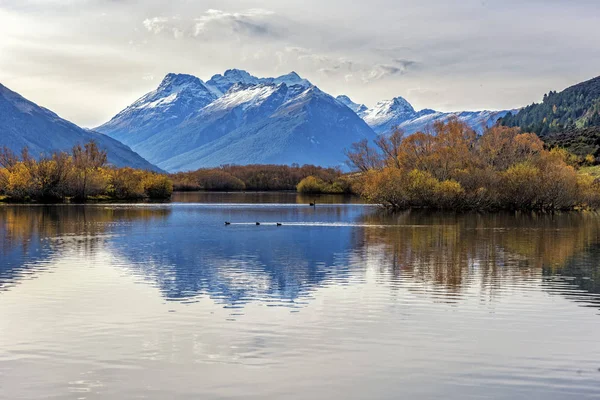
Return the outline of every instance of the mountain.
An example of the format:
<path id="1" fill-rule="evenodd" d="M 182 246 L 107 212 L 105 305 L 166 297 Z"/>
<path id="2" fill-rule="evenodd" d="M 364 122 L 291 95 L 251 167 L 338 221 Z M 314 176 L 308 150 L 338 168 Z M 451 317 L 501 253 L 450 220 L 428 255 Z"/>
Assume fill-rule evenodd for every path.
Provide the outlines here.
<path id="1" fill-rule="evenodd" d="M 108 122 L 95 129 L 131 146 L 135 145 L 151 136 L 183 121 L 186 117 L 214 101 L 217 97 L 212 88 L 208 88 L 200 79 L 192 75 L 180 74 L 167 74 L 157 89 L 145 95 L 120 112 Z"/>
<path id="2" fill-rule="evenodd" d="M 543 137 L 549 134 L 567 131 L 576 134 L 577 129 L 600 126 L 600 76 L 570 87 L 559 93 L 552 91 L 544 95 L 542 103 L 535 103 L 522 109 L 519 113 L 505 117 L 499 122 L 507 126 L 519 126 L 523 131 L 533 132 Z"/>
<path id="3" fill-rule="evenodd" d="M 172 171 L 188 170 L 225 164 L 252 164 L 256 163 L 301 164 L 313 163 L 324 166 L 343 166 L 345 159 L 343 150 L 361 139 L 375 137 L 371 128 L 353 111 L 294 72 L 275 78 L 258 78 L 240 70 L 228 70 L 222 75 L 215 75 L 205 83 L 196 77 L 169 74 L 156 90 L 142 97 L 96 130 L 119 139 L 162 168 Z M 174 77 L 180 77 L 186 84 L 170 84 Z"/>
<path id="4" fill-rule="evenodd" d="M 358 104 L 353 102 L 348 96 L 344 95 L 340 95 L 336 97 L 337 101 L 345 105 L 360 116 L 361 116 L 369 109 L 363 104 Z"/>
<path id="5" fill-rule="evenodd" d="M 313 85 L 307 80 L 300 77 L 297 73 L 292 71 L 291 73 L 274 78 L 258 78 L 250 74 L 246 71 L 235 69 L 229 69 L 222 75 L 218 74 L 213 76 L 206 84 L 211 90 L 219 96 L 225 94 L 234 84 L 277 84 L 284 83 L 289 86 L 298 85 L 305 87 L 309 87 Z"/>
<path id="6" fill-rule="evenodd" d="M 127 107 L 108 122 L 96 129 L 123 142 L 160 167 L 173 172 L 229 164 L 275 163 L 286 164 L 296 163 L 301 164 L 312 163 L 324 166 L 344 166 L 343 151 L 354 142 L 390 132 L 396 125 L 408 134 L 429 128 L 435 121 L 444 121 L 455 116 L 480 132 L 509 111 L 493 111 L 444 113 L 428 109 L 416 111 L 408 101 L 401 97 L 379 102 L 372 108 L 353 102 L 348 96 L 342 95 L 334 98 L 294 72 L 277 77 L 260 78 L 242 70 L 230 69 L 204 82 L 195 76 L 180 74 L 168 74 L 157 88 Z"/>
<path id="7" fill-rule="evenodd" d="M 503 117 L 511 111 L 506 110 L 504 111 L 483 111 L 443 112 L 427 109 L 416 111 L 408 101 L 401 97 L 397 97 L 391 100 L 380 101 L 372 108 L 368 108 L 361 104 L 354 103 L 351 99 L 346 96 L 338 96 L 338 100 L 354 111 L 378 134 L 385 134 L 391 132 L 395 126 L 403 130 L 407 134 L 411 134 L 418 131 L 426 130 L 432 126 L 434 122 L 441 121 L 446 121 L 452 117 L 456 117 L 480 133 L 487 127 L 494 125 L 499 118 Z"/>
<path id="8" fill-rule="evenodd" d="M 473 111 L 451 112 L 439 112 L 431 110 L 423 110 L 418 113 L 416 117 L 403 122 L 399 126 L 408 134 L 425 130 L 433 126 L 434 122 L 444 122 L 452 118 L 456 118 L 469 126 L 477 132 L 481 133 L 487 128 L 494 126 L 499 119 L 512 112 L 512 110 L 494 111 Z"/>
<path id="9" fill-rule="evenodd" d="M 193 149 L 160 162 L 163 168 L 174 171 L 226 164 L 293 164 L 313 164 L 325 166 L 343 166 L 345 159 L 342 151 L 356 141 L 374 138 L 372 130 L 351 110 L 314 86 L 307 88 L 298 85 L 290 86 L 283 83 L 253 86 L 234 86 L 228 93 L 171 133 L 173 140 L 184 140 L 194 143 Z"/>
<path id="10" fill-rule="evenodd" d="M 125 145 L 114 139 L 100 133 L 83 129 L 61 118 L 56 114 L 45 108 L 39 106 L 0 84 L 0 147 L 6 147 L 19 154 L 23 147 L 28 147 L 30 153 L 34 156 L 44 153 L 49 154 L 56 151 L 69 151 L 75 144 L 83 144 L 93 139 L 99 147 L 107 151 L 108 161 L 112 164 L 119 167 L 126 166 L 150 170 L 160 170 Z"/>

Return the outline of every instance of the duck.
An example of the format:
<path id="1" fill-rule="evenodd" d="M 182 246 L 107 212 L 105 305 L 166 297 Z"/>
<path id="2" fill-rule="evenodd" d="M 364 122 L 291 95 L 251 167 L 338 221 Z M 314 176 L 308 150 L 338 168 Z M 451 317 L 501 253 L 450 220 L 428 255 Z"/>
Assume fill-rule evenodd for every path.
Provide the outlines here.
<path id="1" fill-rule="evenodd" d="M 278 223 L 280 222 L 276 223 L 276 226 L 282 226 L 282 223 Z"/>
<path id="2" fill-rule="evenodd" d="M 260 226 L 260 222 L 256 222 L 257 227 L 259 224 Z"/>
<path id="3" fill-rule="evenodd" d="M 225 224 L 226 225 L 231 225 L 231 222 L 226 221 Z"/>

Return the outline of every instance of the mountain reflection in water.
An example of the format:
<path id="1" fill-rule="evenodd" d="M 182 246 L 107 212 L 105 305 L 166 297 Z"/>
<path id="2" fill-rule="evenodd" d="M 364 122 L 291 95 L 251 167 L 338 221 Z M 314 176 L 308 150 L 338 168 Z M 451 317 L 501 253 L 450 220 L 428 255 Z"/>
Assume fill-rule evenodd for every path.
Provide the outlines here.
<path id="1" fill-rule="evenodd" d="M 418 284 L 419 289 L 453 302 L 465 291 L 475 288 L 484 296 L 491 296 L 516 282 L 545 282 L 550 280 L 563 282 L 564 295 L 588 305 L 598 305 L 596 294 L 600 294 L 600 217 L 592 213 L 573 213 L 553 215 L 519 214 L 463 214 L 416 211 L 392 214 L 364 205 L 320 205 L 316 208 L 285 204 L 158 204 L 154 205 L 10 206 L 0 207 L 0 236 L 1 242 L 0 289 L 30 278 L 67 252 L 88 256 L 101 249 L 120 257 L 122 267 L 158 288 L 167 300 L 184 301 L 206 294 L 230 306 L 268 299 L 273 304 L 295 306 L 296 301 L 303 304 L 316 288 L 329 285 L 359 284 L 369 268 L 378 280 L 393 287 L 406 283 Z M 225 220 L 248 223 L 222 226 Z M 259 228 L 253 224 L 254 220 L 263 222 Z M 574 289 L 582 290 L 578 296 Z"/>
<path id="2" fill-rule="evenodd" d="M 316 208 L 306 205 L 314 198 L 288 194 L 188 194 L 176 196 L 174 203 L 66 206 L 0 206 L 0 397 L 26 399 L 42 398 L 253 399 L 267 400 L 336 399 L 516 399 L 575 400 L 599 398 L 600 392 L 600 349 L 596 344 L 600 325 L 600 216 L 589 212 L 551 215 L 520 214 L 463 214 L 416 211 L 391 214 L 348 198 L 318 197 Z"/>

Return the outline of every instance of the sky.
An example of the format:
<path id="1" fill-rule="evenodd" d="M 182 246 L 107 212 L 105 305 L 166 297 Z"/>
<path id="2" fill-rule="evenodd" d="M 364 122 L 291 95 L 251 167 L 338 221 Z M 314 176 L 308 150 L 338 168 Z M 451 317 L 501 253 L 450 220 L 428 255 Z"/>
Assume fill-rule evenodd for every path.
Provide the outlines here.
<path id="1" fill-rule="evenodd" d="M 561 90 L 571 85 L 600 75 L 600 0 L 389 0 L 350 1 L 346 0 L 144 0 L 0 0 L 0 83 L 81 126 L 92 127 L 102 124 L 145 93 L 154 89 L 168 72 L 193 74 L 204 80 L 231 68 L 244 69 L 257 76 L 275 76 L 294 71 L 332 95 L 346 94 L 357 102 L 372 106 L 378 101 L 403 96 L 417 109 L 428 108 L 445 111 L 516 108 L 540 100 L 548 90 Z"/>

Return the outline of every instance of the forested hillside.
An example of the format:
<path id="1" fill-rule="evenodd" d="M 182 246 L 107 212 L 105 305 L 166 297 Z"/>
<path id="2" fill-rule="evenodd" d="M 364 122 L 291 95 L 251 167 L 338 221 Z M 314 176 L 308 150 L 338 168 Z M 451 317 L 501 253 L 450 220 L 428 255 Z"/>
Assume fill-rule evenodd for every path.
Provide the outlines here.
<path id="1" fill-rule="evenodd" d="M 533 132 L 543 137 L 555 133 L 568 131 L 576 135 L 575 129 L 580 129 L 592 126 L 600 126 L 600 76 L 591 80 L 575 85 L 560 92 L 552 91 L 545 95 L 541 104 L 535 103 L 522 109 L 519 113 L 513 115 L 509 114 L 500 120 L 500 124 L 512 127 L 516 126 L 527 132 Z"/>

